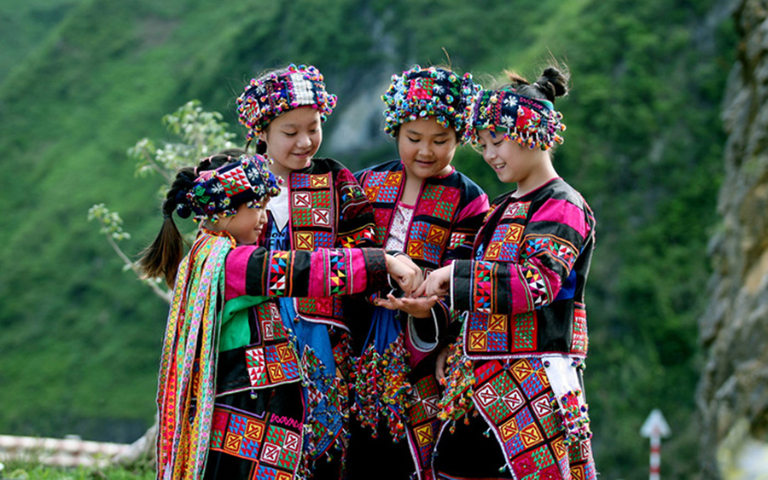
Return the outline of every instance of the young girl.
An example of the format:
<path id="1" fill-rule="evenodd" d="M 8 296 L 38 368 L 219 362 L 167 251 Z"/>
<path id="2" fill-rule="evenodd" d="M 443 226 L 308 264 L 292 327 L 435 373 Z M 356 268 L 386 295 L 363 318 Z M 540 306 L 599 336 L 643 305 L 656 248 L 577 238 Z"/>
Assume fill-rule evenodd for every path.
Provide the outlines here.
<path id="1" fill-rule="evenodd" d="M 322 123 L 336 105 L 336 97 L 326 92 L 322 76 L 315 67 L 290 66 L 252 80 L 237 101 L 240 122 L 249 129 L 248 138 L 257 140 L 257 148 L 273 161 L 270 170 L 286 179 L 282 192 L 268 207 L 268 220 L 259 243 L 269 249 L 313 251 L 320 248 L 373 246 L 373 210 L 351 172 L 335 160 L 314 157 L 322 142 Z M 319 470 L 315 472 L 318 478 L 338 478 L 346 448 L 348 433 L 348 382 L 350 370 L 349 327 L 341 299 L 331 297 L 322 299 L 283 298 L 278 301 L 276 315 L 291 326 L 296 336 L 302 360 L 313 367 L 313 373 L 308 377 L 304 397 L 308 411 L 307 444 L 308 457 Z M 358 322 L 369 320 L 363 317 L 352 320 Z"/>
<path id="2" fill-rule="evenodd" d="M 270 198 L 279 192 L 275 178 L 268 170 L 264 158 L 221 154 L 203 160 L 198 167 L 180 170 L 163 204 L 164 226 L 154 243 L 145 252 L 140 263 L 147 276 L 164 276 L 170 285 L 176 280 L 161 361 L 158 398 L 160 424 L 157 454 L 157 479 L 184 478 L 294 478 L 302 475 L 304 417 L 301 389 L 302 374 L 310 375 L 314 368 L 301 359 L 289 325 L 280 320 L 274 296 L 324 297 L 362 292 L 386 286 L 385 266 L 409 289 L 418 273 L 377 249 L 300 251 L 270 251 L 254 245 L 266 222 L 266 207 Z M 182 239 L 171 216 L 176 211 L 182 219 L 194 214 L 200 225 L 198 236 L 185 258 L 181 261 Z"/>
<path id="3" fill-rule="evenodd" d="M 565 128 L 554 108 L 554 99 L 567 93 L 567 77 L 557 69 L 550 66 L 533 85 L 512 73 L 511 84 L 496 90 L 482 90 L 470 111 L 467 132 L 472 141 L 481 145 L 484 159 L 503 183 L 516 183 L 518 189 L 495 200 L 474 245 L 474 260 L 461 260 L 433 272 L 415 294 L 447 296 L 456 311 L 465 311 L 460 337 L 447 354 L 438 359 L 438 376 L 442 376 L 444 364 L 446 392 L 439 405 L 444 424 L 435 450 L 434 468 L 438 479 L 519 478 L 595 479 L 596 473 L 591 451 L 589 423 L 581 379 L 582 362 L 588 350 L 584 290 L 594 246 L 595 221 L 592 212 L 580 194 L 557 175 L 552 163 L 551 147 L 562 140 L 558 133 Z"/>
<path id="4" fill-rule="evenodd" d="M 393 76 L 391 85 L 383 97 L 385 104 L 386 132 L 396 139 L 400 158 L 364 170 L 355 174 L 375 210 L 376 240 L 388 250 L 402 252 L 426 272 L 445 265 L 458 258 L 469 258 L 474 237 L 488 208 L 488 197 L 473 181 L 453 168 L 451 162 L 461 138 L 466 107 L 479 89 L 469 73 L 461 76 L 445 68 L 415 68 Z M 370 330 L 359 336 L 365 340 L 358 363 L 352 436 L 348 466 L 350 478 L 368 478 L 373 469 L 380 478 L 396 479 L 420 478 L 429 467 L 433 444 L 439 423 L 437 416 L 438 386 L 434 376 L 434 352 L 449 318 L 448 306 L 436 299 L 400 299 L 390 296 L 376 300 L 377 307 L 369 314 L 373 320 Z"/>

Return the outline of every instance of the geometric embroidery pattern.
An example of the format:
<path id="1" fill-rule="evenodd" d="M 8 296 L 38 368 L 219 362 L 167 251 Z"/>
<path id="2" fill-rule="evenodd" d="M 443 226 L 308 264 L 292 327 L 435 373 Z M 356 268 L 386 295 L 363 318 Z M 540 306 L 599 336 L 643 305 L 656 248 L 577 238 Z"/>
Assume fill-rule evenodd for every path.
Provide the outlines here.
<path id="1" fill-rule="evenodd" d="M 511 321 L 514 326 L 513 337 L 513 349 L 517 351 L 534 351 L 536 348 L 536 316 L 535 312 L 525 312 L 511 318 Z"/>
<path id="2" fill-rule="evenodd" d="M 274 469 L 274 468 L 261 464 L 258 468 L 252 480 L 293 480 L 293 475 L 289 473 Z"/>
<path id="3" fill-rule="evenodd" d="M 273 302 L 265 302 L 256 306 L 256 317 L 261 323 L 261 332 L 263 341 L 268 342 L 288 338 L 288 334 L 282 323 L 277 305 Z"/>
<path id="4" fill-rule="evenodd" d="M 341 251 L 336 250 L 330 252 L 329 258 L 330 268 L 328 280 L 331 287 L 330 291 L 331 295 L 338 295 L 346 292 L 347 280 L 347 256 Z"/>
<path id="5" fill-rule="evenodd" d="M 286 286 L 286 278 L 289 258 L 289 252 L 277 252 L 271 255 L 270 254 L 269 275 L 269 291 L 274 295 L 281 295 L 284 293 Z"/>
<path id="6" fill-rule="evenodd" d="M 450 237 L 448 248 L 451 249 L 455 249 L 460 246 L 465 242 L 467 235 L 462 233 L 452 233 Z"/>
<path id="7" fill-rule="evenodd" d="M 297 465 L 301 446 L 301 439 L 298 433 L 286 429 L 275 425 L 269 425 L 263 444 L 263 449 L 261 455 L 261 460 L 271 465 L 286 469 L 291 470 Z"/>
<path id="8" fill-rule="evenodd" d="M 526 220 L 530 203 L 531 202 L 517 202 L 509 205 L 502 216 L 502 219 L 521 219 Z"/>
<path id="9" fill-rule="evenodd" d="M 525 241 L 525 257 L 529 258 L 537 255 L 543 253 L 562 264 L 569 272 L 577 259 L 577 252 L 575 248 L 566 241 L 550 236 L 540 236 L 528 235 Z"/>
<path id="10" fill-rule="evenodd" d="M 438 403 L 439 399 L 439 387 L 434 375 L 428 375 L 418 380 L 412 387 L 408 400 L 407 419 L 406 425 L 409 443 L 417 456 L 419 464 L 425 466 L 430 464 L 437 433 L 440 428 L 441 421 L 438 417 L 439 409 Z"/>
<path id="11" fill-rule="evenodd" d="M 509 263 L 518 263 L 519 259 L 520 246 L 515 243 L 501 243 L 500 247 L 496 254 L 498 260 Z"/>
<path id="12" fill-rule="evenodd" d="M 251 478 L 290 480 L 298 465 L 302 446 L 300 434 L 300 425 L 293 430 L 279 425 L 272 424 L 268 415 L 260 417 L 237 410 L 231 410 L 224 406 L 216 405 L 213 412 L 210 450 L 219 452 L 251 462 L 254 466 L 250 469 L 255 475 Z"/>
<path id="13" fill-rule="evenodd" d="M 492 276 L 494 265 L 492 262 L 484 261 L 476 261 L 474 264 L 474 271 L 472 277 L 474 284 L 472 290 L 472 311 L 483 313 L 491 313 L 491 302 L 493 293 Z"/>
<path id="14" fill-rule="evenodd" d="M 239 193 L 248 189 L 251 185 L 251 184 L 242 168 L 238 168 L 233 170 L 219 174 L 219 178 L 224 188 L 225 194 L 227 197 L 231 197 Z"/>
<path id="15" fill-rule="evenodd" d="M 586 310 L 582 304 L 575 302 L 574 307 L 573 336 L 571 344 L 571 353 L 586 354 L 588 349 L 588 342 L 587 325 Z"/>
<path id="16" fill-rule="evenodd" d="M 297 356 L 291 343 L 287 342 L 281 342 L 272 345 L 248 347 L 245 352 L 246 363 L 251 385 L 260 388 L 299 380 L 300 376 Z"/>
<path id="17" fill-rule="evenodd" d="M 560 455 L 556 455 L 558 442 L 562 440 L 564 433 L 562 421 L 556 414 L 552 406 L 557 403 L 553 393 L 547 382 L 542 381 L 546 376 L 542 360 L 536 358 L 515 360 L 505 368 L 505 364 L 496 360 L 483 364 L 483 368 L 476 371 L 477 382 L 472 400 L 478 411 L 487 419 L 501 441 L 516 477 L 521 479 L 570 478 L 569 472 L 560 472 L 559 466 L 567 468 L 567 464 L 558 464 L 555 459 L 562 458 L 562 446 L 559 447 Z"/>
<path id="18" fill-rule="evenodd" d="M 474 312 L 470 312 L 466 327 L 466 337 L 469 341 L 467 347 L 467 352 L 503 352 L 508 351 L 509 339 L 509 333 L 508 324 L 509 318 L 507 315 L 493 314 L 492 315 Z"/>
<path id="19" fill-rule="evenodd" d="M 309 180 L 310 175 L 306 174 L 301 174 L 295 173 L 291 175 L 292 187 L 295 189 L 305 189 L 310 187 L 310 178 Z"/>
<path id="20" fill-rule="evenodd" d="M 312 251 L 315 249 L 314 238 L 313 232 L 294 232 L 294 248 L 298 250 L 305 250 Z"/>
<path id="21" fill-rule="evenodd" d="M 428 376 L 421 379 L 413 386 L 409 400 L 410 405 L 408 412 L 411 419 L 415 424 L 419 424 L 425 421 L 436 418 L 438 411 L 439 392 L 437 383 L 432 376 Z"/>
<path id="22" fill-rule="evenodd" d="M 550 297 L 546 283 L 539 269 L 527 267 L 522 267 L 521 272 L 528 288 L 534 307 L 539 307 L 547 303 Z"/>

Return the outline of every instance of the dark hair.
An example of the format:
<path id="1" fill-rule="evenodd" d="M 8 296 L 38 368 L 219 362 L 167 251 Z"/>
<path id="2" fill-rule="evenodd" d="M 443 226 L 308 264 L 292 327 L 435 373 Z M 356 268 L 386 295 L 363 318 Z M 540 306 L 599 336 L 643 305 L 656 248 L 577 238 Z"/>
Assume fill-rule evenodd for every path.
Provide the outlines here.
<path id="1" fill-rule="evenodd" d="M 505 71 L 510 83 L 506 86 L 511 86 L 521 95 L 536 99 L 545 99 L 553 103 L 557 97 L 561 97 L 567 95 L 568 91 L 569 75 L 567 70 L 552 66 L 547 66 L 539 77 L 532 85 L 523 77 L 513 71 Z"/>
<path id="2" fill-rule="evenodd" d="M 184 241 L 172 217 L 175 210 L 182 218 L 188 218 L 192 212 L 183 202 L 186 194 L 192 187 L 200 172 L 216 169 L 237 160 L 245 151 L 237 149 L 228 149 L 201 160 L 197 168 L 189 167 L 180 168 L 162 204 L 161 209 L 164 220 L 160 231 L 152 244 L 141 252 L 138 264 L 145 278 L 164 277 L 167 285 L 172 289 L 178 267 L 184 255 Z"/>

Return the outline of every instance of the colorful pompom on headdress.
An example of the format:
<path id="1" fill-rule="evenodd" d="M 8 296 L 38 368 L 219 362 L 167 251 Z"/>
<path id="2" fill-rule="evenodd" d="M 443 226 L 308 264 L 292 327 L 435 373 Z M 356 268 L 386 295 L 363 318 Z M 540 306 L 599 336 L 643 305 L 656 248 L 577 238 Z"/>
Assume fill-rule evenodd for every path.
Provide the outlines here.
<path id="1" fill-rule="evenodd" d="M 322 122 L 331 113 L 336 105 L 337 97 L 326 92 L 323 76 L 316 67 L 290 64 L 286 69 L 277 71 L 258 78 L 252 79 L 242 95 L 237 100 L 237 109 L 240 123 L 250 130 L 247 136 L 248 140 L 261 133 L 273 119 L 282 114 L 299 107 L 307 106 L 317 109 L 320 113 Z"/>
<path id="2" fill-rule="evenodd" d="M 208 218 L 215 221 L 219 218 L 236 213 L 238 207 L 244 203 L 257 202 L 268 196 L 275 196 L 279 194 L 281 179 L 272 174 L 268 167 L 270 161 L 257 154 L 253 156 L 243 155 L 235 162 L 224 165 L 214 170 L 207 170 L 200 173 L 192 186 L 188 190 L 179 192 L 177 198 L 177 212 L 181 218 L 188 218 L 193 212 L 197 221 Z"/>
<path id="3" fill-rule="evenodd" d="M 442 127 L 451 127 L 460 133 L 464 128 L 466 109 L 481 87 L 473 81 L 471 74 L 466 73 L 462 76 L 445 69 L 434 67 L 423 69 L 417 65 L 410 70 L 405 71 L 400 75 L 393 75 L 391 85 L 382 98 L 386 105 L 384 131 L 395 138 L 398 127 L 404 123 L 427 117 L 434 117 Z"/>
<path id="4" fill-rule="evenodd" d="M 504 139 L 515 139 L 520 145 L 531 149 L 538 148 L 545 150 L 551 149 L 555 142 L 562 144 L 564 139 L 558 133 L 565 130 L 566 126 L 561 122 L 562 114 L 554 110 L 554 106 L 550 101 L 543 99 L 535 99 L 518 94 L 512 87 L 506 87 L 499 90 L 484 90 L 480 92 L 468 110 L 468 118 L 465 133 L 465 140 L 474 144 L 478 143 L 477 131 L 486 129 L 496 132 L 504 132 Z"/>

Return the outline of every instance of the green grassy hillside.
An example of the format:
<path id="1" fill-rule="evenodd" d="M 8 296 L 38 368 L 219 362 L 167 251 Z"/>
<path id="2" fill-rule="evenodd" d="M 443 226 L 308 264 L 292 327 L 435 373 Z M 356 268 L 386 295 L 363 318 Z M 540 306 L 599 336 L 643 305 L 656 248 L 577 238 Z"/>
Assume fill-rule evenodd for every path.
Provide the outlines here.
<path id="1" fill-rule="evenodd" d="M 167 138 L 159 119 L 191 99 L 199 99 L 206 110 L 220 111 L 239 134 L 233 111 L 234 98 L 253 73 L 288 62 L 315 64 L 325 73 L 329 89 L 339 94 L 339 113 L 353 92 L 361 93 L 366 72 L 386 70 L 393 74 L 413 63 L 445 62 L 445 47 L 454 66 L 475 72 L 479 79 L 510 67 L 535 77 L 549 52 L 568 63 L 573 76 L 573 93 L 559 104 L 569 129 L 555 159 L 558 171 L 585 195 L 598 215 L 598 247 L 589 288 L 591 351 L 586 378 L 593 420 L 595 454 L 605 478 L 645 478 L 648 444 L 637 432 L 651 408 L 661 407 L 675 434 L 665 445 L 664 473 L 680 479 L 696 471 L 696 433 L 693 418 L 698 349 L 695 320 L 703 308 L 702 293 L 707 276 L 706 241 L 714 224 L 723 138 L 717 110 L 734 49 L 731 22 L 709 15 L 716 2 L 619 2 L 534 0 L 483 2 L 483 8 L 457 0 L 415 2 L 374 0 L 217 2 L 169 0 L 165 2 L 86 0 L 76 4 L 60 1 L 66 18 L 51 29 L 41 20 L 35 25 L 47 35 L 20 60 L 0 56 L 0 69 L 11 64 L 0 89 L 0 166 L 7 174 L 1 193 L 5 210 L 0 217 L 0 433 L 49 435 L 80 434 L 85 438 L 129 442 L 151 424 L 160 339 L 167 307 L 122 268 L 86 213 L 91 204 L 104 202 L 121 213 L 133 237 L 125 248 L 136 254 L 160 227 L 155 196 L 160 181 L 137 179 L 125 151 L 142 137 Z M 475 153 L 465 148 L 455 162 L 494 195 L 504 190 Z M 383 134 L 367 153 L 340 159 L 356 167 L 392 151 Z M 1 1 L 0 11 L 11 11 L 10 2 Z"/>

